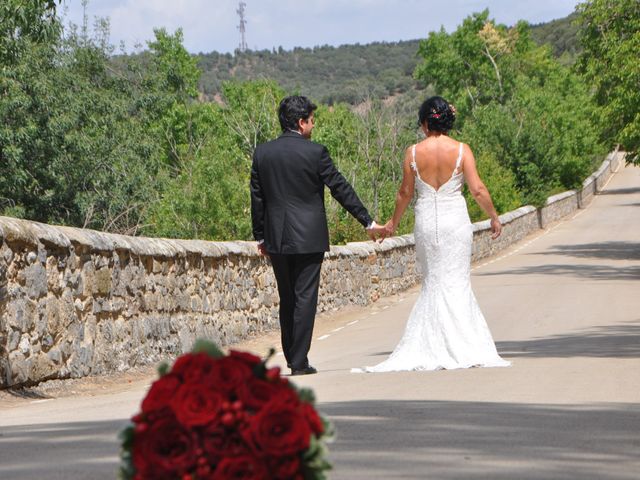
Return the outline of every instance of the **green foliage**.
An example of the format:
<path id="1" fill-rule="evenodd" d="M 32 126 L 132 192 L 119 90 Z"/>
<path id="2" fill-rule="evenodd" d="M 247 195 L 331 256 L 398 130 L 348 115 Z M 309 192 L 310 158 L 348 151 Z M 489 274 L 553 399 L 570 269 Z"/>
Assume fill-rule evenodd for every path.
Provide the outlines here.
<path id="1" fill-rule="evenodd" d="M 531 40 L 528 26 L 522 22 L 511 28 L 494 24 L 486 10 L 465 19 L 461 27 L 450 35 L 445 32 L 431 33 L 428 39 L 421 43 L 420 53 L 425 59 L 417 68 L 416 75 L 434 86 L 443 96 L 456 105 L 463 121 L 457 126 L 461 138 L 470 145 L 480 160 L 480 167 L 495 173 L 498 165 L 513 175 L 502 174 L 504 181 L 496 182 L 488 172 L 483 178 L 487 184 L 496 183 L 496 189 L 506 189 L 499 193 L 489 189 L 496 196 L 502 196 L 498 203 L 498 211 L 513 205 L 518 197 L 526 203 L 541 205 L 549 194 L 558 190 L 576 187 L 591 171 L 595 156 L 604 152 L 597 140 L 597 129 L 593 119 L 594 105 L 583 80 L 552 57 L 548 47 L 539 47 Z"/>
<path id="2" fill-rule="evenodd" d="M 64 35 L 55 14 L 56 1 L 5 1 L 0 7 L 0 118 L 0 214 L 128 234 L 221 240 L 251 238 L 249 176 L 252 154 L 257 144 L 274 139 L 281 133 L 276 113 L 279 100 L 288 93 L 301 93 L 320 100 L 313 140 L 325 144 L 337 166 L 378 221 L 388 220 L 393 211 L 406 148 L 417 141 L 415 117 L 420 101 L 437 91 L 457 105 L 460 119 L 453 136 L 473 146 L 479 170 L 501 213 L 525 203 L 541 204 L 550 193 L 577 186 L 603 151 L 599 138 L 632 146 L 637 143 L 638 121 L 637 66 L 628 60 L 637 41 L 637 15 L 625 23 L 622 11 L 612 7 L 610 22 L 599 8 L 607 2 L 586 2 L 581 19 L 589 18 L 584 35 L 585 52 L 579 67 L 596 87 L 599 106 L 595 111 L 588 83 L 553 57 L 549 46 L 538 47 L 532 39 L 560 46 L 563 37 L 569 45 L 572 32 L 565 21 L 531 30 L 523 22 L 510 29 L 490 21 L 488 11 L 468 17 L 455 33 L 433 32 L 427 40 L 334 47 L 238 53 L 234 56 L 214 53 L 194 56 L 185 51 L 181 29 L 172 34 L 159 28 L 145 53 L 115 56 L 108 40 L 108 22 L 100 19 L 92 37 L 86 25 L 68 28 Z M 325 192 L 332 244 L 367 239 L 363 228 Z M 413 215 L 405 215 L 399 234 L 413 231 Z M 612 28 L 599 46 L 601 29 L 590 30 L 591 24 Z M 469 200 L 471 219 L 483 218 L 477 206 Z M 602 83 L 596 76 L 606 69 Z"/>
<path id="3" fill-rule="evenodd" d="M 629 153 L 632 161 L 640 164 L 640 63 L 637 56 L 640 51 L 640 3 L 636 0 L 591 0 L 578 5 L 580 32 L 580 40 L 583 50 L 578 62 L 578 68 L 595 89 L 595 95 L 598 105 L 597 117 L 603 140 L 609 145 L 617 143 Z"/>
<path id="4" fill-rule="evenodd" d="M 493 202 L 495 207 L 498 212 L 505 212 L 513 210 L 523 205 L 522 199 L 515 185 L 515 177 L 509 168 L 503 166 L 489 153 L 481 152 L 476 158 L 477 169 L 487 188 L 491 193 Z M 467 202 L 469 215 L 472 222 L 479 221 L 488 217 L 480 208 L 471 195 L 466 187 L 464 193 Z"/>
<path id="5" fill-rule="evenodd" d="M 531 37 L 537 44 L 541 45 L 546 44 L 551 46 L 554 56 L 558 58 L 563 65 L 574 64 L 577 55 L 581 50 L 578 38 L 578 33 L 579 27 L 576 21 L 577 17 L 577 13 L 573 11 L 569 16 L 544 23 L 533 25 L 531 27 Z"/>
<path id="6" fill-rule="evenodd" d="M 382 98 L 414 90 L 423 87 L 411 77 L 417 62 L 416 55 L 418 40 L 396 42 L 378 42 L 366 45 L 321 46 L 312 48 L 296 48 L 291 51 L 281 49 L 239 52 L 234 55 L 215 52 L 198 55 L 199 65 L 203 72 L 200 87 L 209 98 L 222 94 L 222 85 L 229 80 L 247 81 L 268 78 L 273 79 L 288 92 L 298 92 L 328 104 L 344 102 L 356 105 L 366 95 Z"/>
<path id="7" fill-rule="evenodd" d="M 315 140 L 327 146 L 337 167 L 354 188 L 374 218 L 381 220 L 390 218 L 394 209 L 396 192 L 401 180 L 404 151 L 408 144 L 415 142 L 415 126 L 410 119 L 414 113 L 412 104 L 407 105 L 396 102 L 386 105 L 379 100 L 369 99 L 355 111 L 345 104 L 338 104 L 331 107 L 321 106 L 317 113 L 317 125 L 313 135 Z M 335 202 L 331 200 L 327 191 L 326 208 L 333 241 L 340 243 L 357 240 L 365 240 L 367 237 L 360 224 Z M 413 222 L 412 215 L 407 215 L 398 229 L 400 233 L 412 232 Z"/>
<path id="8" fill-rule="evenodd" d="M 60 32 L 60 24 L 56 16 L 56 7 L 62 0 L 3 0 L 0 4 L 0 65 L 4 66 L 15 62 L 31 44 L 48 45 L 55 41 L 58 37 Z"/>
<path id="9" fill-rule="evenodd" d="M 63 223 L 125 233 L 136 233 L 139 229 L 145 206 L 154 195 L 156 174 L 158 170 L 157 142 L 149 136 L 149 114 L 139 102 L 138 87 L 123 74 L 115 74 L 109 69 L 108 54 L 102 39 L 109 34 L 105 30 L 99 31 L 96 40 L 79 35 L 72 29 L 64 39 L 60 38 L 48 45 L 30 44 L 18 62 L 4 67 L 4 75 L 0 80 L 0 113 L 4 121 L 0 127 L 0 194 L 12 213 L 21 208 L 27 218 L 53 223 Z"/>
<path id="10" fill-rule="evenodd" d="M 165 154 L 170 170 L 159 199 L 149 210 L 147 218 L 148 225 L 146 233 L 176 238 L 224 239 L 249 239 L 251 235 L 250 202 L 248 186 L 252 152 L 257 144 L 273 139 L 280 133 L 276 116 L 277 105 L 284 92 L 274 83 L 267 80 L 242 83 L 228 83 L 224 85 L 225 106 L 209 103 L 176 104 L 167 112 L 160 126 L 165 143 Z"/>
<path id="11" fill-rule="evenodd" d="M 155 31 L 156 37 L 145 56 L 121 58 L 112 62 L 113 49 L 108 42 L 108 22 L 99 19 L 94 36 L 89 36 L 86 19 L 82 28 L 72 26 L 65 32 L 40 43 L 26 40 L 19 57 L 3 66 L 3 75 L 0 79 L 0 113 L 4 121 L 0 126 L 0 212 L 50 223 L 61 223 L 127 234 L 150 231 L 148 211 L 160 193 L 171 186 L 169 180 L 183 174 L 182 165 L 178 165 L 166 129 L 182 111 L 188 111 L 197 93 L 197 84 L 200 73 L 195 60 L 183 47 L 181 30 L 172 35 L 161 29 Z M 190 131 L 199 128 L 189 123 Z"/>
<path id="12" fill-rule="evenodd" d="M 148 43 L 152 61 L 154 77 L 157 81 L 155 86 L 158 90 L 171 92 L 178 100 L 184 101 L 189 98 L 194 98 L 198 95 L 197 86 L 201 73 L 197 65 L 197 61 L 187 52 L 183 45 L 183 34 L 180 28 L 172 36 L 164 28 L 154 30 L 155 40 Z"/>

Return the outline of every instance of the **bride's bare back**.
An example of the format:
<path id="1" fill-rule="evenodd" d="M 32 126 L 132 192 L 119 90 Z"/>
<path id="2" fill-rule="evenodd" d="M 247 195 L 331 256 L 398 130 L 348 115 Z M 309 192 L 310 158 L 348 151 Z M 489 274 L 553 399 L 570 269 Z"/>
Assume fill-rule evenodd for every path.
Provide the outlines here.
<path id="1" fill-rule="evenodd" d="M 415 160 L 419 177 L 426 183 L 432 186 L 436 190 L 451 179 L 455 169 L 460 147 L 460 143 L 442 134 L 441 136 L 428 138 L 417 144 Z M 462 163 L 460 169 L 462 172 Z"/>

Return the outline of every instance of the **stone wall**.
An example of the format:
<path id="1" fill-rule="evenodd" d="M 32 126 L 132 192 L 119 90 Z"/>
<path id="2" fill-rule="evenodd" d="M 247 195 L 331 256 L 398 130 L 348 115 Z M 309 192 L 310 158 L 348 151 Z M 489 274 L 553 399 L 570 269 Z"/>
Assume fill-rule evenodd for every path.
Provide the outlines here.
<path id="1" fill-rule="evenodd" d="M 132 366 L 150 364 L 188 350 L 198 336 L 226 344 L 277 326 L 278 295 L 274 278 L 266 260 L 257 255 L 254 242 L 212 242 L 132 237 L 0 217 L 0 387 L 34 384 L 47 379 L 77 377 L 125 370 Z M 331 247 L 323 264 L 319 312 L 329 312 L 348 305 L 364 305 L 414 285 L 420 280 L 415 267 L 413 234 L 385 240 L 382 245 L 366 242 Z M 505 231 L 498 241 L 491 241 L 488 221 L 474 224 L 474 260 L 491 255 L 538 229 L 586 204 L 624 160 L 622 154 L 612 153 L 596 173 L 587 179 L 582 190 L 567 192 L 550 198 L 545 207 L 539 210 L 529 206 L 501 215 Z"/>

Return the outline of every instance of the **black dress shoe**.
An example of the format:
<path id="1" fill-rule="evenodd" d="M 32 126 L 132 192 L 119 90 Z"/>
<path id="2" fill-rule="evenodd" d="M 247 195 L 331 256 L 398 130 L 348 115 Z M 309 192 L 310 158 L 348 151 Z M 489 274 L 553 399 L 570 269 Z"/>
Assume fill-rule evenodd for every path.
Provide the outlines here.
<path id="1" fill-rule="evenodd" d="M 317 374 L 317 369 L 310 365 L 302 369 L 291 369 L 291 374 L 292 376 L 301 375 Z"/>

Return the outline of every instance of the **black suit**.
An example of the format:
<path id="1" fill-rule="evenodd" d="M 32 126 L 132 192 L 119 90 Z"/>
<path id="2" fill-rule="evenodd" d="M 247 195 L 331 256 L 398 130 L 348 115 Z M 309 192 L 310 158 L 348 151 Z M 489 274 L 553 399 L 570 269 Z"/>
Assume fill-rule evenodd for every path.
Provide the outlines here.
<path id="1" fill-rule="evenodd" d="M 324 186 L 328 186 L 333 197 L 365 227 L 371 223 L 372 219 L 351 186 L 333 164 L 326 147 L 308 140 L 296 132 L 285 132 L 278 139 L 258 146 L 254 152 L 250 183 L 253 230 L 254 238 L 263 242 L 272 262 L 280 296 L 280 320 L 283 350 L 288 363 L 295 369 L 305 368 L 308 364 L 307 355 L 310 345 L 316 309 L 321 264 L 325 251 L 329 251 L 329 237 L 324 204 Z"/>

